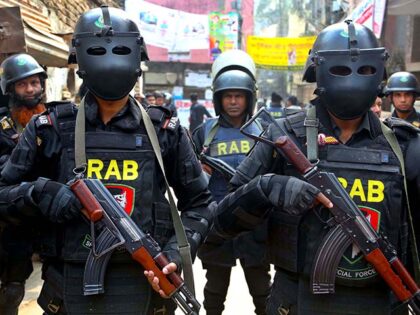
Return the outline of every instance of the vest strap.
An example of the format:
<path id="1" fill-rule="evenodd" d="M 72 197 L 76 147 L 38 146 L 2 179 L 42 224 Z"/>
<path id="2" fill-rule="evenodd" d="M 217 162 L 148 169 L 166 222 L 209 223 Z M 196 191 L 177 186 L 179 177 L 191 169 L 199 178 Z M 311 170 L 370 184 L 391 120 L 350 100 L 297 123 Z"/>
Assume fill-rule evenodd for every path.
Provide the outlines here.
<path id="1" fill-rule="evenodd" d="M 139 104 L 136 99 L 136 102 L 139 106 L 145 127 L 161 169 L 164 178 L 169 200 L 174 227 L 180 254 L 182 260 L 184 279 L 186 285 L 194 296 L 195 295 L 194 282 L 191 253 L 190 248 L 180 216 L 166 176 L 159 143 L 153 124 L 149 116 L 141 104 Z"/>
<path id="2" fill-rule="evenodd" d="M 82 99 L 80 103 L 76 117 L 75 136 L 75 161 L 76 169 L 81 170 L 83 169 L 86 170 L 87 164 L 86 154 L 85 150 L 86 146 L 85 139 L 86 128 L 85 123 L 85 95 Z"/>
<path id="3" fill-rule="evenodd" d="M 395 135 L 391 129 L 381 122 L 381 129 L 391 148 L 396 155 L 400 163 L 403 177 L 404 177 L 404 187 L 407 205 L 408 219 L 409 223 L 409 227 L 411 239 L 411 253 L 413 257 L 414 271 L 414 278 L 418 284 L 420 280 L 420 265 L 417 246 L 415 233 L 414 232 L 414 226 L 411 211 L 408 193 L 406 176 L 405 169 L 404 157 Z"/>
<path id="4" fill-rule="evenodd" d="M 312 162 L 316 162 L 318 159 L 318 145 L 317 141 L 318 133 L 319 121 L 316 115 L 316 107 L 312 105 L 307 112 L 307 116 L 304 121 L 304 126 L 306 127 L 307 149 L 307 158 Z"/>
<path id="5" fill-rule="evenodd" d="M 205 152 L 208 148 L 213 140 L 219 128 L 219 126 L 218 119 L 214 119 L 216 120 L 212 121 L 212 125 L 208 134 L 206 138 L 205 139 L 202 150 Z"/>

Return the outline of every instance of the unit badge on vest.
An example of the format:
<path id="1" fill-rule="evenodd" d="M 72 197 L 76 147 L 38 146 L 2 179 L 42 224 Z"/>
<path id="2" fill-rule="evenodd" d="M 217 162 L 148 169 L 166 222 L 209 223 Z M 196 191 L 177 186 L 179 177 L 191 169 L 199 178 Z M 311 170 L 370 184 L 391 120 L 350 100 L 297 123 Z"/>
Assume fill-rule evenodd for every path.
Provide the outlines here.
<path id="1" fill-rule="evenodd" d="M 373 267 L 369 265 L 364 261 L 362 253 L 358 247 L 354 243 L 344 252 L 343 258 L 337 271 L 337 277 L 344 279 L 355 280 L 364 280 L 376 276 L 377 273 Z M 359 208 L 365 216 L 375 231 L 379 233 L 381 214 L 378 210 L 368 207 L 363 206 L 359 206 Z"/>
<path id="2" fill-rule="evenodd" d="M 166 120 L 163 125 L 163 129 L 175 130 L 178 124 L 179 124 L 179 120 L 178 117 L 171 117 L 171 118 Z"/>
<path id="3" fill-rule="evenodd" d="M 413 121 L 412 123 L 415 127 L 420 128 L 420 122 L 418 121 Z"/>
<path id="4" fill-rule="evenodd" d="M 335 138 L 331 136 L 326 136 L 325 134 L 321 133 L 319 134 L 318 135 L 318 144 L 321 146 L 330 145 L 334 145 L 339 144 L 339 141 Z"/>
<path id="5" fill-rule="evenodd" d="M 105 186 L 113 196 L 115 199 L 130 217 L 134 209 L 135 193 L 135 189 L 131 187 L 126 185 L 116 184 L 105 184 Z"/>
<path id="6" fill-rule="evenodd" d="M 13 121 L 6 117 L 4 117 L 4 118 L 0 120 L 1 125 L 3 130 L 11 129 L 13 126 Z"/>

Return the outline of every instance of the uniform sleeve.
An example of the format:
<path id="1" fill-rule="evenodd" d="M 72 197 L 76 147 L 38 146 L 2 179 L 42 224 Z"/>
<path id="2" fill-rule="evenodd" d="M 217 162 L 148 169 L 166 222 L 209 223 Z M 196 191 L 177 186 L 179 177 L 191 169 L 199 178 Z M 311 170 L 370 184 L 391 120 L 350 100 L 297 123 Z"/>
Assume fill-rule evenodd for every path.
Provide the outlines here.
<path id="1" fill-rule="evenodd" d="M 230 239 L 235 237 L 242 233 L 250 231 L 254 229 L 259 225 L 263 223 L 265 219 L 269 214 L 272 208 L 271 204 L 268 200 L 263 188 L 269 177 L 264 174 L 273 173 L 281 174 L 280 166 L 283 160 L 272 147 L 262 142 L 258 142 L 248 156 L 242 162 L 238 167 L 235 174 L 230 183 L 232 192 L 225 197 L 219 204 L 214 219 L 214 229 L 218 234 L 226 239 Z M 263 136 L 273 140 L 278 133 L 273 130 L 271 125 Z"/>
<path id="2" fill-rule="evenodd" d="M 17 144 L 5 166 L 1 174 L 1 178 L 2 182 L 11 184 L 15 184 L 27 179 L 27 175 L 29 175 L 35 164 L 36 156 L 38 152 L 36 126 L 33 118 L 28 124 L 21 135 Z"/>
<path id="3" fill-rule="evenodd" d="M 192 139 L 194 147 L 195 152 L 198 154 L 200 154 L 202 150 L 204 143 L 204 126 L 205 125 L 201 124 L 193 131 L 192 135 Z"/>
<path id="4" fill-rule="evenodd" d="M 212 209 L 209 205 L 212 201 L 210 193 L 207 188 L 207 184 L 199 162 L 184 128 L 180 127 L 178 130 L 177 141 L 171 142 L 171 148 L 164 158 L 165 169 L 167 172 L 168 180 L 174 191 L 178 200 L 178 208 L 181 213 L 181 218 L 184 225 L 188 240 L 191 246 L 191 253 L 194 258 L 199 246 L 206 236 L 212 223 L 213 215 Z M 173 236 L 163 250 L 168 251 L 177 248 L 176 243 L 176 237 Z"/>
<path id="5" fill-rule="evenodd" d="M 31 204 L 30 197 L 31 184 L 27 181 L 35 163 L 37 150 L 35 125 L 32 119 L 20 137 L 19 141 L 3 168 L 1 172 L 0 185 L 0 217 L 7 222 L 12 222 L 21 221 L 25 213 L 31 216 L 32 212 L 29 206 Z"/>
<path id="6" fill-rule="evenodd" d="M 33 117 L 28 124 L 21 135 L 17 144 L 1 172 L 0 177 L 0 216 L 12 221 L 16 219 L 20 220 L 27 220 L 32 217 L 41 215 L 32 199 L 32 192 L 34 188 L 34 183 L 37 179 L 48 171 L 43 168 L 39 165 L 38 160 L 46 158 L 45 152 L 48 151 L 48 155 L 59 150 L 57 146 L 59 142 L 58 137 L 53 127 L 49 126 L 42 130 L 36 128 L 36 121 L 37 117 Z"/>
<path id="7" fill-rule="evenodd" d="M 231 179 L 231 186 L 233 190 L 247 183 L 257 176 L 272 172 L 274 172 L 276 168 L 281 161 L 277 158 L 278 156 L 277 152 L 269 145 L 258 141 L 248 155 L 241 163 L 236 170 L 235 176 Z M 272 129 L 275 128 L 271 125 L 263 135 L 265 137 L 270 139 L 274 139 L 273 134 L 277 133 Z"/>
<path id="8" fill-rule="evenodd" d="M 207 117 L 208 118 L 212 118 L 213 117 L 208 111 L 204 105 L 203 108 L 204 113 Z"/>
<path id="9" fill-rule="evenodd" d="M 420 194 L 420 165 L 418 162 L 418 158 L 420 150 L 420 137 L 416 136 L 409 142 L 406 153 L 405 162 L 407 181 L 411 213 L 416 237 L 417 245 L 418 249 L 420 245 L 420 201 L 418 197 Z"/>

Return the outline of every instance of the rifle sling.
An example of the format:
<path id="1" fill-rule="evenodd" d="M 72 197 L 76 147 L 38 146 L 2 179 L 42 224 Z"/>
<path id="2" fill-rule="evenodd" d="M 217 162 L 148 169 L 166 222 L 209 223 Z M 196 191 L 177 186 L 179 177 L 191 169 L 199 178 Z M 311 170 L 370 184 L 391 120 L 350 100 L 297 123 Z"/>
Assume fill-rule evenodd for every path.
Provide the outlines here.
<path id="1" fill-rule="evenodd" d="M 316 106 L 311 106 L 307 111 L 307 115 L 304 121 L 304 125 L 306 130 L 307 148 L 307 156 L 308 160 L 312 163 L 316 163 L 318 160 L 318 142 L 317 144 L 318 137 L 318 133 L 319 121 L 316 116 Z"/>
<path id="2" fill-rule="evenodd" d="M 215 121 L 212 126 L 204 142 L 202 150 L 205 152 L 210 145 L 210 144 L 213 140 L 219 128 L 219 125 L 218 120 L 215 120 Z"/>
<path id="3" fill-rule="evenodd" d="M 403 154 L 397 140 L 395 135 L 391 129 L 381 122 L 381 129 L 391 148 L 397 157 L 400 163 L 401 167 L 402 174 L 404 179 L 404 187 L 407 206 L 408 218 L 409 224 L 409 228 L 411 239 L 410 245 L 411 253 L 413 257 L 414 271 L 414 278 L 418 284 L 420 280 L 420 264 L 418 255 L 418 251 L 414 229 L 414 227 L 411 210 L 408 193 L 406 176 L 404 159 Z"/>

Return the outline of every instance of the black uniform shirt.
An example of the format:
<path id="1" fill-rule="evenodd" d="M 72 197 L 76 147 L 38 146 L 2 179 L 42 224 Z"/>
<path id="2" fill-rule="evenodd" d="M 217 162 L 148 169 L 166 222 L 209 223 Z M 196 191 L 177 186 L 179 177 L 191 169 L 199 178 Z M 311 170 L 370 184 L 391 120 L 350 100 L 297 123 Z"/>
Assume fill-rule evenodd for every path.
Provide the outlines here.
<path id="1" fill-rule="evenodd" d="M 415 127 L 419 128 L 420 126 L 420 113 L 418 112 L 413 108 L 413 110 L 405 120 L 408 122 L 412 123 Z M 392 118 L 393 117 L 399 118 L 395 109 L 392 114 Z"/>
<path id="2" fill-rule="evenodd" d="M 369 121 L 369 115 L 364 115 L 362 120 L 361 123 L 353 134 L 351 138 L 346 142 L 346 145 L 352 146 L 353 143 L 357 143 L 360 141 L 369 140 L 374 138 Z M 339 127 L 335 124 L 334 120 L 330 119 L 330 118 L 325 117 L 321 120 L 325 121 L 329 118 L 332 127 L 333 133 L 333 134 L 337 137 L 338 141 L 341 134 L 341 131 Z M 323 113 L 323 116 L 325 116 L 325 113 Z M 368 138 L 365 137 L 367 136 Z"/>
<path id="3" fill-rule="evenodd" d="M 191 132 L 199 125 L 203 122 L 204 116 L 208 117 L 212 117 L 211 115 L 205 107 L 204 105 L 197 103 L 195 103 L 191 105 L 190 110 L 190 128 L 189 128 Z"/>
<path id="4" fill-rule="evenodd" d="M 165 121 L 158 122 L 154 120 L 155 127 L 158 127 L 158 137 L 161 148 L 166 173 L 169 183 L 173 187 L 178 200 L 178 207 L 185 217 L 194 218 L 184 221 L 187 236 L 191 236 L 199 230 L 202 237 L 204 237 L 212 219 L 208 206 L 211 200 L 211 196 L 203 177 L 200 165 L 193 151 L 185 130 L 178 123 L 170 124 L 173 129 L 160 127 Z M 56 180 L 59 172 L 62 146 L 60 137 L 56 127 L 40 127 L 40 119 L 41 115 L 30 121 L 24 131 L 16 148 L 1 174 L 0 183 L 0 213 L 13 207 L 18 211 L 21 206 L 10 200 L 10 191 L 23 181 L 33 181 L 41 176 Z M 93 129 L 127 133 L 134 132 L 142 123 L 140 110 L 137 104 L 130 99 L 126 106 L 105 125 L 98 116 L 98 106 L 95 100 L 91 95 L 87 95 L 85 104 L 86 122 L 86 130 Z M 189 239 L 192 244 L 193 254 L 202 239 L 199 237 L 194 240 Z M 163 178 L 160 172 L 156 180 L 160 183 L 159 187 L 164 190 Z M 46 119 L 45 124 L 51 123 Z"/>

